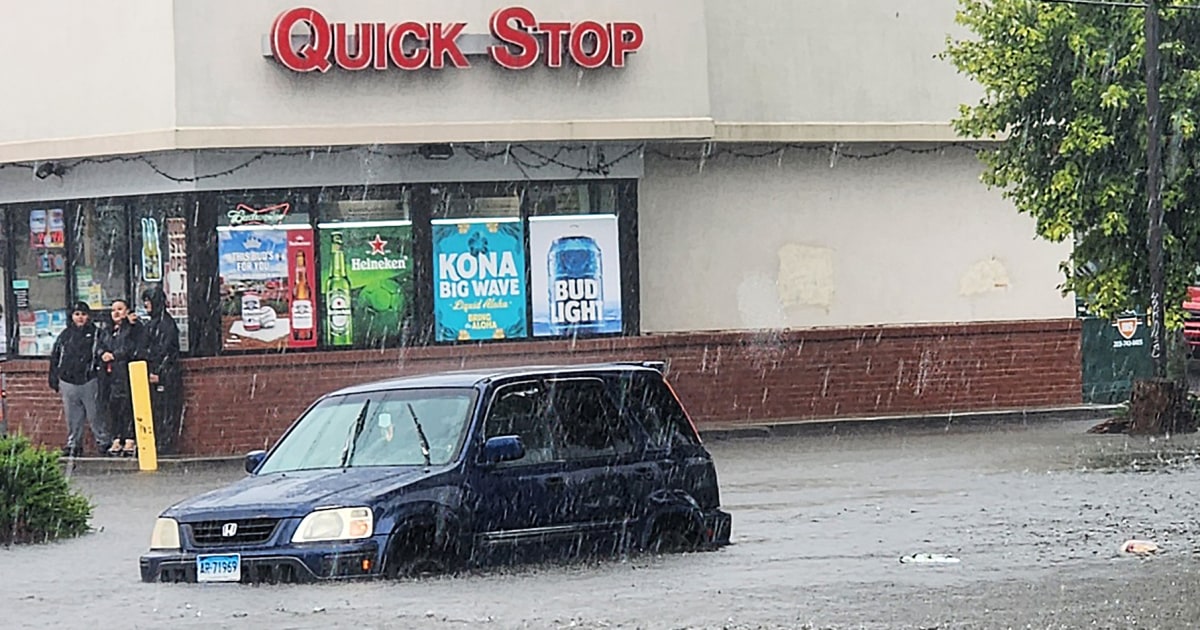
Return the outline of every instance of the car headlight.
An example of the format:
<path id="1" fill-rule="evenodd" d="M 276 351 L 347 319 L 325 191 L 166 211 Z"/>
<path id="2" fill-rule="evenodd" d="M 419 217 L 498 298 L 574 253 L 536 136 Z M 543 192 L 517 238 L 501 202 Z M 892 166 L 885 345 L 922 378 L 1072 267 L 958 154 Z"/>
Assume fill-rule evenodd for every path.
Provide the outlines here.
<path id="1" fill-rule="evenodd" d="M 370 508 L 358 507 L 314 511 L 303 519 L 292 539 L 292 543 L 300 543 L 325 541 L 354 540 L 368 538 L 373 535 L 373 513 Z"/>
<path id="2" fill-rule="evenodd" d="M 172 518 L 159 518 L 156 520 L 152 534 L 150 545 L 150 550 L 177 550 L 181 548 L 178 522 Z"/>

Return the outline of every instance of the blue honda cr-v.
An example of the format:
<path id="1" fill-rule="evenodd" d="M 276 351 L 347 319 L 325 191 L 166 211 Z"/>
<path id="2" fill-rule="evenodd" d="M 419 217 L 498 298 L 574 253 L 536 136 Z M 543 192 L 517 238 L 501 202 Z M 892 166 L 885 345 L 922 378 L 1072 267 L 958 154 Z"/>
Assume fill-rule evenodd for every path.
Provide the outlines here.
<path id="1" fill-rule="evenodd" d="M 501 562 L 556 559 L 639 550 L 661 551 L 711 548 L 729 543 L 731 517 L 721 510 L 715 467 L 678 400 L 655 365 L 609 364 L 596 366 L 521 368 L 413 377 L 347 388 L 322 397 L 297 420 L 269 453 L 251 452 L 245 460 L 249 478 L 166 509 L 154 525 L 150 551 L 139 560 L 143 581 L 294 581 L 372 576 L 401 577 Z"/>

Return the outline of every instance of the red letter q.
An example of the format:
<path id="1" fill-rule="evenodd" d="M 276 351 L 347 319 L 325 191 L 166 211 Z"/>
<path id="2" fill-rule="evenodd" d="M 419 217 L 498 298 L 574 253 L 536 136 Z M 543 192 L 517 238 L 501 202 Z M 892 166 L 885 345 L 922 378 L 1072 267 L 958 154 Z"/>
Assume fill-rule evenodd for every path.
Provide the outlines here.
<path id="1" fill-rule="evenodd" d="M 273 56 L 283 65 L 294 72 L 329 71 L 331 64 L 328 59 L 332 46 L 332 36 L 329 23 L 321 13 L 314 9 L 300 7 L 283 12 L 276 19 L 272 27 L 271 44 Z M 303 24 L 308 27 L 310 34 L 310 41 L 297 50 L 293 49 L 291 39 L 292 31 L 297 24 Z"/>

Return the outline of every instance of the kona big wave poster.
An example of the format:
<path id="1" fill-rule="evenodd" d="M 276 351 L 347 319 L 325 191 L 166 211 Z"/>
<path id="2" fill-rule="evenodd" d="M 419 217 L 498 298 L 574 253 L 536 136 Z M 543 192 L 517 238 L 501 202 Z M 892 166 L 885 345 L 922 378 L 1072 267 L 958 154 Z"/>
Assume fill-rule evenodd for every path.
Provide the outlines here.
<path id="1" fill-rule="evenodd" d="M 533 333 L 539 337 L 608 334 L 622 332 L 622 308 L 617 217 L 613 215 L 580 215 L 573 216 L 531 217 L 529 231 Z"/>
<path id="2" fill-rule="evenodd" d="M 524 241 L 521 220 L 515 219 L 441 220 L 433 222 L 435 305 L 437 342 L 526 338 L 528 334 L 526 315 Z"/>

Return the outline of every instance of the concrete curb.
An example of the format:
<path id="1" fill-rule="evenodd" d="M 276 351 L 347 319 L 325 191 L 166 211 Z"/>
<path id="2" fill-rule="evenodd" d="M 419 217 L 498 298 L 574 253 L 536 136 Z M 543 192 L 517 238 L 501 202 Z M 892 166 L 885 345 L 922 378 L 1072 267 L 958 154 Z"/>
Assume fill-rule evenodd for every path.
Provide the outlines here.
<path id="1" fill-rule="evenodd" d="M 834 419 L 830 420 L 799 420 L 741 424 L 704 428 L 699 431 L 703 439 L 713 440 L 807 436 L 871 434 L 912 434 L 931 431 L 966 430 L 982 430 L 1049 422 L 1100 421 L 1112 417 L 1120 405 L 1080 405 L 1080 406 L 975 412 Z"/>
<path id="2" fill-rule="evenodd" d="M 778 437 L 872 434 L 914 434 L 928 432 L 983 430 L 1050 422 L 1101 421 L 1112 416 L 1119 405 L 1083 405 L 1068 407 L 978 412 L 833 419 L 827 420 L 785 420 L 765 423 L 761 422 L 711 427 L 699 430 L 703 439 L 713 441 L 739 439 L 760 439 Z M 164 458 L 159 460 L 159 473 L 186 474 L 196 471 L 223 470 L 241 470 L 245 457 L 234 456 L 190 457 Z M 60 459 L 69 474 L 92 475 L 140 472 L 136 458 L 66 457 Z"/>
<path id="3" fill-rule="evenodd" d="M 82 457 L 78 458 L 71 458 L 61 457 L 60 461 L 68 474 L 95 475 L 122 473 L 141 473 L 137 458 Z M 232 469 L 241 469 L 244 462 L 244 456 L 215 456 L 211 457 L 184 457 L 158 459 L 158 473 L 187 474 L 193 472 Z"/>

